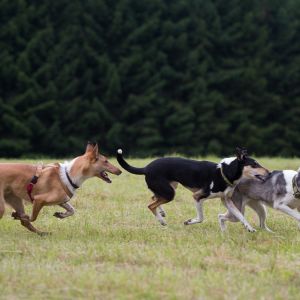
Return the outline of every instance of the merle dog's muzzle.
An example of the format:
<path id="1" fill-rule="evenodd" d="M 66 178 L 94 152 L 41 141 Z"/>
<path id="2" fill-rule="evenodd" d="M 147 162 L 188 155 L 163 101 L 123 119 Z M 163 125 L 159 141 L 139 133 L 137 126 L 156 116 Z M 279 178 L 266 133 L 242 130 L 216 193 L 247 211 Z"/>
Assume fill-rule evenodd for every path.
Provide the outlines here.
<path id="1" fill-rule="evenodd" d="M 256 178 L 263 182 L 264 182 L 270 177 L 271 173 L 271 171 L 270 173 L 269 170 L 267 175 L 258 175 L 260 174 L 255 175 Z"/>

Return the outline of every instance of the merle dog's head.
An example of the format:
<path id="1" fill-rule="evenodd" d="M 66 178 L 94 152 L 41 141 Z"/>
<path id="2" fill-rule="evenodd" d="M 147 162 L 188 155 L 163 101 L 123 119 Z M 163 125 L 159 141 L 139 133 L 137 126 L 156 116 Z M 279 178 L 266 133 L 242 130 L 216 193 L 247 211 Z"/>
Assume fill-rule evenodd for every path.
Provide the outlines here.
<path id="1" fill-rule="evenodd" d="M 236 147 L 236 155 L 237 156 L 223 159 L 220 164 L 225 175 L 232 183 L 239 179 L 243 177 L 245 178 L 256 179 L 263 181 L 268 177 L 269 173 L 267 169 L 263 167 L 254 159 L 248 156 L 247 149 Z"/>

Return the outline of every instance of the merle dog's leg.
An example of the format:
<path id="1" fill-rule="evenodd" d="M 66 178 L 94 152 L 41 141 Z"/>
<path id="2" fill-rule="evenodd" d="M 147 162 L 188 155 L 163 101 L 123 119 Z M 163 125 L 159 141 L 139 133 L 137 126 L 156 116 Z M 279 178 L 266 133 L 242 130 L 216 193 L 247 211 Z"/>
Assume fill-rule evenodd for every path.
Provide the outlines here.
<path id="1" fill-rule="evenodd" d="M 265 206 L 260 202 L 255 200 L 249 199 L 249 202 L 248 200 L 247 205 L 253 209 L 257 214 L 259 216 L 260 228 L 264 229 L 269 232 L 273 233 L 274 232 L 270 229 L 268 227 L 266 224 L 266 220 L 267 214 Z"/>
<path id="2" fill-rule="evenodd" d="M 241 211 L 237 208 L 229 197 L 225 197 L 225 204 L 231 214 L 233 214 L 237 219 L 241 221 L 241 222 L 249 232 L 254 232 L 256 231 L 249 223 L 244 216 Z"/>
<path id="3" fill-rule="evenodd" d="M 288 206 L 280 201 L 276 200 L 279 201 L 274 203 L 274 208 L 278 210 L 287 214 L 295 219 L 299 222 L 298 225 L 300 230 L 300 213 L 292 209 Z"/>
<path id="4" fill-rule="evenodd" d="M 63 203 L 58 205 L 62 207 L 67 211 L 63 213 L 64 212 L 55 212 L 54 215 L 56 217 L 62 219 L 73 215 L 75 211 L 75 210 L 71 204 L 67 202 Z"/>
<path id="5" fill-rule="evenodd" d="M 224 198 L 222 198 L 222 200 L 225 205 L 228 209 L 230 213 L 242 223 L 249 232 L 254 232 L 256 231 L 249 223 L 244 216 L 244 209 L 246 204 L 249 199 L 250 198 L 245 197 L 239 192 L 238 187 L 234 187 L 236 188 L 228 188 L 224 193 Z"/>
<path id="6" fill-rule="evenodd" d="M 222 232 L 226 230 L 226 226 L 225 222 L 228 221 L 233 222 L 237 222 L 239 221 L 228 209 L 227 212 L 223 214 L 219 214 L 218 217 L 219 224 Z M 242 198 L 238 198 L 239 201 L 235 201 L 235 203 L 236 207 L 240 210 L 243 215 L 244 215 L 245 207 L 245 203 L 243 203 Z M 222 197 L 221 200 L 224 205 L 225 206 L 226 206 L 224 197 Z M 228 193 L 227 196 L 230 195 L 228 196 L 232 195 L 232 193 Z"/>
<path id="7" fill-rule="evenodd" d="M 228 221 L 233 222 L 237 222 L 239 221 L 228 209 L 227 212 L 223 214 L 219 214 L 218 217 L 219 224 L 221 229 L 221 231 L 225 231 L 226 230 L 226 226 L 225 222 Z"/>

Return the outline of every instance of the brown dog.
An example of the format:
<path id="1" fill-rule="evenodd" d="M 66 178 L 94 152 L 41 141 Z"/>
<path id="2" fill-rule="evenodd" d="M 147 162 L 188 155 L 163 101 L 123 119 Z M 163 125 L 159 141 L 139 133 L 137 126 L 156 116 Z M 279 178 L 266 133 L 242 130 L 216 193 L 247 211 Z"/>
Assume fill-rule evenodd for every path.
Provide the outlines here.
<path id="1" fill-rule="evenodd" d="M 64 218 L 74 214 L 74 209 L 68 202 L 72 197 L 79 186 L 87 179 L 93 177 L 98 177 L 109 183 L 111 182 L 106 172 L 117 175 L 121 175 L 121 170 L 108 162 L 107 158 L 98 153 L 98 144 L 88 143 L 85 153 L 69 162 L 61 164 L 56 163 L 43 166 L 42 165 L 36 166 L 28 164 L 12 163 L 0 163 L 0 219 L 3 215 L 5 210 L 5 203 L 9 204 L 15 211 L 11 216 L 21 221 L 21 224 L 31 231 L 40 234 L 44 233 L 35 228 L 31 223 L 36 220 L 39 213 L 43 206 L 58 205 L 66 209 L 66 213 L 58 212 L 53 215 L 59 218 Z M 23 199 L 33 203 L 33 208 L 31 217 L 25 214 Z"/>

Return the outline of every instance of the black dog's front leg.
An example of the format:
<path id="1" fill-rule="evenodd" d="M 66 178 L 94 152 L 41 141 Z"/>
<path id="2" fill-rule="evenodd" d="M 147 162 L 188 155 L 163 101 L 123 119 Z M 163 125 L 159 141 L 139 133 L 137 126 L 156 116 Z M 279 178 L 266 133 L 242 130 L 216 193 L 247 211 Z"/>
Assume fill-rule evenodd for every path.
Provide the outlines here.
<path id="1" fill-rule="evenodd" d="M 197 213 L 197 217 L 188 220 L 184 222 L 184 225 L 190 225 L 198 223 L 201 223 L 203 220 L 204 219 L 203 212 L 202 204 L 206 198 L 208 198 L 210 194 L 209 191 L 203 192 L 200 188 L 200 190 L 194 193 L 193 197 L 195 201 L 195 205 Z"/>

